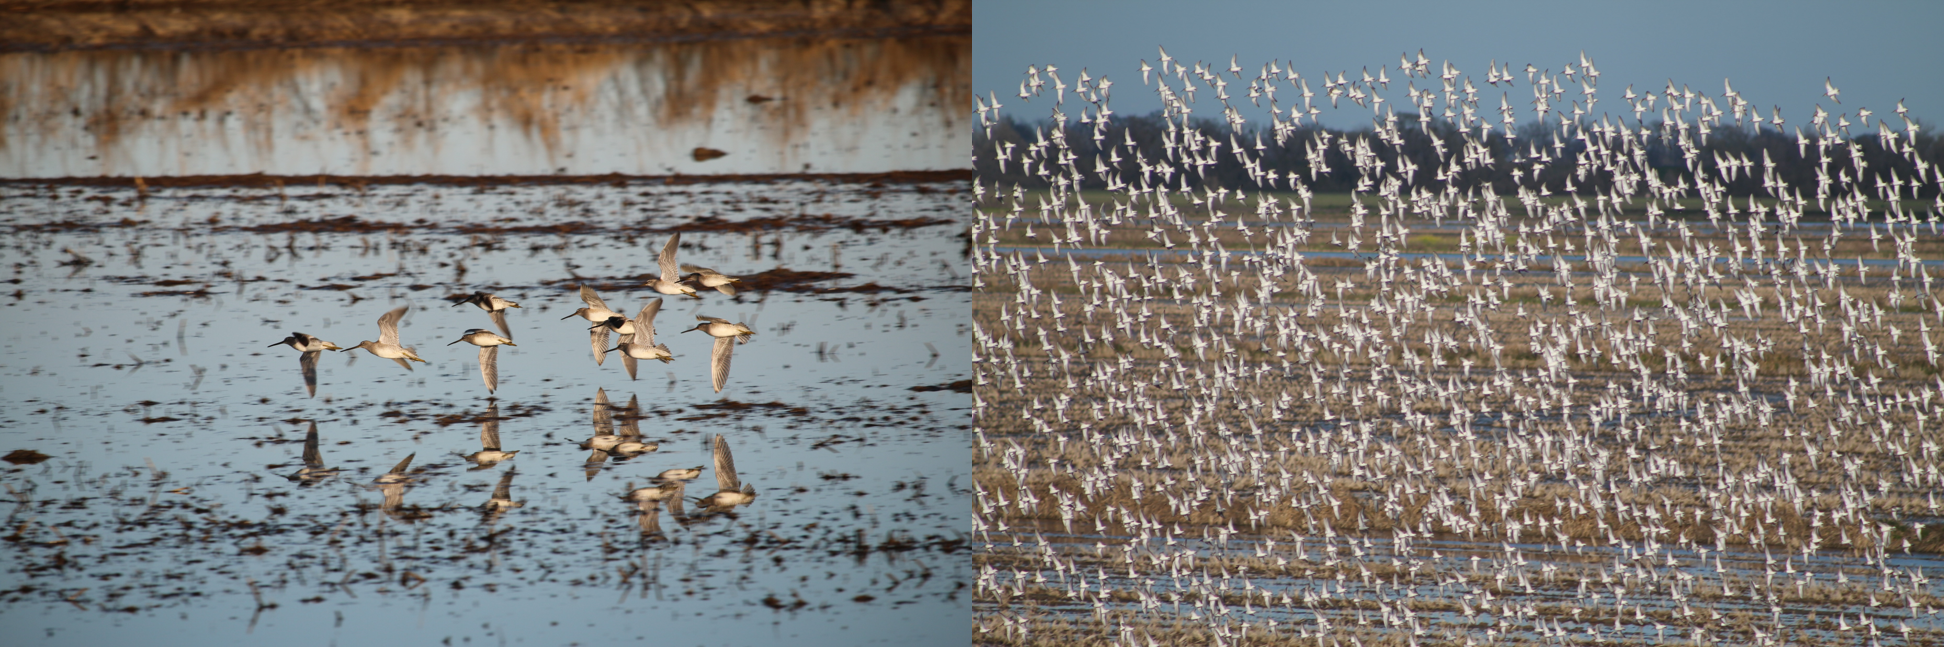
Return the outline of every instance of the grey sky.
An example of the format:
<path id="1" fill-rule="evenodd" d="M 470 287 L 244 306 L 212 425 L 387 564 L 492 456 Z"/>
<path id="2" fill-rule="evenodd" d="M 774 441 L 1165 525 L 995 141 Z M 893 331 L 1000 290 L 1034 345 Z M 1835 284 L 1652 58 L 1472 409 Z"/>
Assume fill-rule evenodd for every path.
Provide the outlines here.
<path id="1" fill-rule="evenodd" d="M 1658 93 L 1669 79 L 1720 100 L 1724 77 L 1765 116 L 1778 105 L 1788 126 L 1805 125 L 1818 102 L 1834 116 L 1866 107 L 1900 131 L 1903 127 L 1892 111 L 1900 97 L 1913 115 L 1931 124 L 1944 112 L 1944 37 L 1944 2 L 1902 1 L 1834 3 L 1805 0 L 1730 3 L 1704 0 L 1605 2 L 1545 2 L 1517 0 L 1418 2 L 1384 1 L 1305 3 L 1262 1 L 1208 2 L 1048 2 L 1033 0 L 977 0 L 974 7 L 974 90 L 982 98 L 995 91 L 1008 114 L 1036 120 L 1050 115 L 1051 99 L 1018 100 L 1018 87 L 1028 65 L 1055 64 L 1070 85 L 1081 70 L 1114 80 L 1110 107 L 1120 115 L 1146 114 L 1160 107 L 1153 90 L 1140 87 L 1141 59 L 1158 66 L 1157 46 L 1190 65 L 1199 60 L 1226 68 L 1233 54 L 1249 79 L 1271 60 L 1294 61 L 1297 72 L 1311 81 L 1325 126 L 1352 128 L 1370 124 L 1370 112 L 1347 102 L 1331 110 L 1318 78 L 1325 70 L 1358 79 L 1364 67 L 1388 66 L 1392 85 L 1383 96 L 1403 108 L 1405 78 L 1397 72 L 1399 53 L 1424 50 L 1435 74 L 1447 59 L 1480 87 L 1479 105 L 1495 110 L 1501 91 L 1484 83 L 1487 62 L 1510 63 L 1517 80 L 1509 93 L 1520 123 L 1532 120 L 1531 90 L 1522 71 L 1528 63 L 1558 72 L 1584 50 L 1600 72 L 1598 112 L 1629 113 L 1621 95 L 1628 85 Z M 1252 121 L 1266 118 L 1267 110 L 1248 111 L 1241 84 L 1231 85 L 1231 94 Z M 1204 92 L 1196 95 L 1197 114 L 1217 116 L 1215 99 Z M 1826 76 L 1840 89 L 1841 106 L 1822 96 Z M 1283 107 L 1301 99 L 1278 90 Z"/>

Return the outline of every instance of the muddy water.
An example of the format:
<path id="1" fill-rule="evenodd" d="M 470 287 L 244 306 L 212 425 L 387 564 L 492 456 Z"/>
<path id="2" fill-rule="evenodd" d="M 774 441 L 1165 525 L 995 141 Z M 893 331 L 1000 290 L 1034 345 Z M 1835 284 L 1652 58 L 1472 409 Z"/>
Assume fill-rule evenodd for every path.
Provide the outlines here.
<path id="1" fill-rule="evenodd" d="M 215 175 L 243 173 L 364 175 L 739 174 L 963 168 L 970 141 L 962 117 L 970 70 L 968 39 L 960 35 L 878 39 L 762 38 L 619 44 L 479 44 L 466 46 L 155 51 L 123 50 L 0 53 L 0 177 Z"/>
<path id="2" fill-rule="evenodd" d="M 0 298 L 0 451 L 35 450 L 0 464 L 6 537 L 0 544 L 0 626 L 12 644 L 122 644 L 166 634 L 187 642 L 227 644 L 295 634 L 346 645 L 377 640 L 597 644 L 649 639 L 698 644 L 934 644 L 964 641 L 969 623 L 969 442 L 968 347 L 963 183 L 867 185 L 817 181 L 672 185 L 641 180 L 616 184 L 225 188 L 0 187 L 0 208 L 15 216 L 3 248 L 11 270 Z M 656 324 L 675 361 L 645 363 L 632 381 L 614 357 L 596 366 L 584 320 L 570 318 L 583 282 L 630 315 L 655 294 L 638 286 L 665 240 L 680 231 L 680 259 L 757 282 L 736 296 L 667 299 Z M 297 330 L 346 346 L 376 337 L 378 316 L 409 305 L 399 336 L 429 362 L 411 371 L 361 350 L 322 354 L 315 397 L 307 394 L 295 350 L 275 343 Z M 448 300 L 479 289 L 519 302 L 507 320 L 517 344 L 499 353 L 499 391 L 489 398 L 470 344 L 447 345 L 467 329 L 494 327 L 482 310 Z M 749 323 L 758 335 L 737 351 L 720 395 L 710 387 L 707 337 L 682 333 L 701 314 Z M 644 513 L 619 497 L 666 469 L 703 466 L 681 512 Z M 739 478 L 758 492 L 750 505 L 708 511 L 693 500 L 717 491 L 710 437 L 726 438 Z M 587 449 L 597 432 L 635 430 L 655 450 L 631 454 Z M 315 423 L 323 477 L 302 479 L 305 434 Z M 482 428 L 492 423 L 510 459 L 482 460 Z M 376 481 L 410 456 L 402 485 Z"/>

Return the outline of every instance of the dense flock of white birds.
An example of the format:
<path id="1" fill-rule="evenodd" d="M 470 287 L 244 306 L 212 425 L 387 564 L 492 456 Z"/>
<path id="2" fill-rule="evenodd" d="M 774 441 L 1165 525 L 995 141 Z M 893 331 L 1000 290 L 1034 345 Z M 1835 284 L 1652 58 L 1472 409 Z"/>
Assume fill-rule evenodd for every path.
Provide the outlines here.
<path id="1" fill-rule="evenodd" d="M 1806 124 L 1759 108 L 1724 81 L 1718 96 L 1680 86 L 1625 94 L 1622 115 L 1596 112 L 1599 70 L 1584 54 L 1555 71 L 1490 63 L 1484 80 L 1418 53 L 1389 66 L 1310 77 L 1279 61 L 1249 69 L 1173 59 L 1164 51 L 1139 79 L 1162 99 L 1168 129 L 1158 158 L 1112 133 L 1111 80 L 1050 65 L 1029 69 L 1016 97 L 988 93 L 977 105 L 989 138 L 1002 107 L 1050 103 L 1052 123 L 1026 144 L 999 143 L 998 164 L 1044 181 L 1045 189 L 978 180 L 981 211 L 975 226 L 976 535 L 980 541 L 975 640 L 982 643 L 1249 644 L 1591 643 L 1673 640 L 1715 644 L 1885 644 L 1944 640 L 1937 569 L 1943 379 L 1937 374 L 1944 310 L 1933 282 L 1944 203 L 1914 199 L 1944 178 L 1917 150 L 1919 127 L 1899 102 L 1893 115 L 1845 109 L 1833 80 Z M 1360 180 L 1338 217 L 1318 218 L 1309 178 L 1264 169 L 1265 138 L 1306 151 L 1315 170 L 1332 150 L 1353 161 Z M 1769 160 L 1705 153 L 1711 133 L 1768 128 L 1791 133 L 1803 156 L 1821 160 L 1813 192 L 1788 187 Z M 1455 137 L 1433 139 L 1439 162 L 1422 169 L 1402 153 L 1414 122 L 1400 111 L 1453 125 Z M 1370 135 L 1348 137 L 1310 128 L 1325 103 L 1371 111 Z M 1187 185 L 1221 159 L 1238 160 L 1265 191 Z M 1444 179 L 1507 164 L 1519 174 L 1517 192 L 1500 196 Z M 1547 125 L 1551 142 L 1510 141 L 1511 154 L 1495 153 L 1490 135 L 1515 136 L 1523 113 Z M 1687 174 L 1661 174 L 1648 164 L 1650 138 L 1680 153 Z M 1208 136 L 1188 123 L 1211 107 L 1240 135 Z M 1909 164 L 1869 167 L 1854 130 Z M 1098 164 L 1080 164 L 1070 112 L 1098 149 Z M 1759 197 L 1728 196 L 1736 177 L 1760 179 Z M 1268 108 L 1271 122 L 1251 131 L 1242 102 Z M 1562 191 L 1539 178 L 1562 163 L 1571 171 Z"/>

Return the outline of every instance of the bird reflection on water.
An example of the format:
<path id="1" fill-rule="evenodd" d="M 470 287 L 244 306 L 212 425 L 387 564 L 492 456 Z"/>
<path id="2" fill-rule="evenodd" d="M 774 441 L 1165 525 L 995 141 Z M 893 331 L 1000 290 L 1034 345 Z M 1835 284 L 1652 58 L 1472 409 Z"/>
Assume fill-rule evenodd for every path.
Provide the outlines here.
<path id="1" fill-rule="evenodd" d="M 285 477 L 291 481 L 296 482 L 303 487 L 313 486 L 324 480 L 337 476 L 340 470 L 334 468 L 328 468 L 324 464 L 319 447 L 320 439 L 317 423 L 313 420 L 309 424 L 302 455 L 304 467 L 297 472 Z"/>
<path id="2" fill-rule="evenodd" d="M 471 470 L 490 469 L 501 461 L 513 458 L 519 451 L 503 451 L 499 431 L 501 418 L 497 403 L 489 405 L 486 413 L 481 417 L 480 428 L 480 451 L 462 457 L 476 465 Z"/>

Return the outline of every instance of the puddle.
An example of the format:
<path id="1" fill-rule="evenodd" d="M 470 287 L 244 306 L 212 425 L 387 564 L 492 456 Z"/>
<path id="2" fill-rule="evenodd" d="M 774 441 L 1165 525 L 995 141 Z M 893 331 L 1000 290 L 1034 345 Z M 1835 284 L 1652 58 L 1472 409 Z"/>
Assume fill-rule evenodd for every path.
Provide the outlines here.
<path id="1" fill-rule="evenodd" d="M 671 629 L 720 643 L 905 644 L 963 640 L 970 618 L 969 336 L 964 181 L 846 183 L 822 180 L 694 183 L 625 180 L 595 183 L 164 186 L 0 185 L 0 205 L 15 217 L 5 244 L 12 271 L 0 291 L 0 451 L 31 450 L 0 463 L 6 515 L 0 626 L 25 642 L 117 644 L 169 631 L 185 640 L 237 642 L 301 631 L 343 642 L 398 639 L 598 644 L 664 638 Z M 678 231 L 680 261 L 752 279 L 737 296 L 667 297 L 656 323 L 674 362 L 643 361 L 633 381 L 615 356 L 594 364 L 585 320 L 569 318 L 583 283 L 630 316 L 654 293 L 640 287 L 664 241 Z M 310 397 L 292 347 L 274 344 L 296 330 L 348 347 L 377 336 L 377 317 L 406 305 L 399 337 L 428 362 L 409 371 L 363 350 L 322 353 Z M 516 302 L 506 319 L 517 345 L 500 349 L 495 398 L 482 385 L 475 346 L 451 343 L 469 328 L 495 329 L 485 311 L 454 302 L 480 289 Z M 700 314 L 748 323 L 758 334 L 738 348 L 721 394 L 710 388 L 710 338 L 682 333 Z M 623 496 L 668 469 L 704 466 L 679 514 L 662 506 L 651 520 Z M 737 476 L 757 494 L 748 504 L 712 511 L 695 500 L 717 491 L 712 437 L 730 445 Z M 305 465 L 305 437 L 315 423 L 318 462 Z M 621 449 L 601 436 L 640 442 Z"/>

